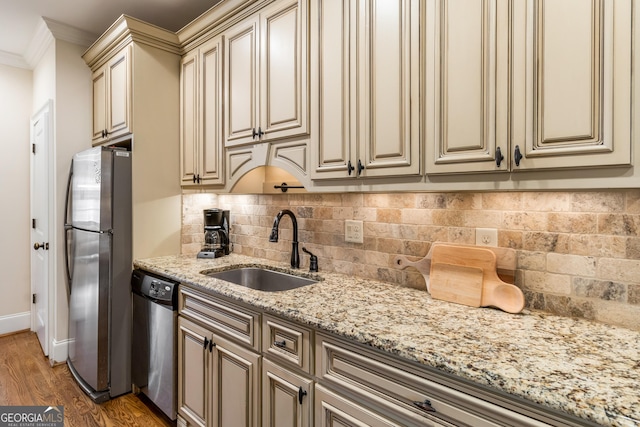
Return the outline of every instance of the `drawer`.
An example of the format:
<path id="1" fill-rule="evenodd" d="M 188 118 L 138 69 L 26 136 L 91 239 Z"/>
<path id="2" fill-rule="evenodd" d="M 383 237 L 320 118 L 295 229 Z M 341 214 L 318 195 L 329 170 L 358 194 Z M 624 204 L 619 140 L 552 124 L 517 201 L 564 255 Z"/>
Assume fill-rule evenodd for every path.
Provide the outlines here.
<path id="1" fill-rule="evenodd" d="M 213 331 L 224 335 L 250 347 L 260 352 L 260 313 L 183 285 L 181 285 L 179 295 L 179 314 L 190 318 L 210 327 Z"/>
<path id="2" fill-rule="evenodd" d="M 270 315 L 264 314 L 263 319 L 262 332 L 263 336 L 262 341 L 262 351 L 270 356 L 270 359 L 291 364 L 308 373 L 311 373 L 311 330 L 302 326 Z"/>
<path id="3" fill-rule="evenodd" d="M 531 426 L 540 427 L 550 425 L 538 421 L 529 417 L 462 392 L 441 383 L 430 380 L 428 371 L 417 373 L 420 369 L 407 367 L 380 353 L 319 333 L 316 336 L 316 376 L 320 379 L 319 383 L 329 384 L 348 394 L 362 399 L 365 404 L 374 405 L 378 402 L 385 401 L 403 408 L 403 412 L 414 422 L 422 421 L 428 425 L 436 423 L 482 427 L 491 427 L 508 425 Z"/>

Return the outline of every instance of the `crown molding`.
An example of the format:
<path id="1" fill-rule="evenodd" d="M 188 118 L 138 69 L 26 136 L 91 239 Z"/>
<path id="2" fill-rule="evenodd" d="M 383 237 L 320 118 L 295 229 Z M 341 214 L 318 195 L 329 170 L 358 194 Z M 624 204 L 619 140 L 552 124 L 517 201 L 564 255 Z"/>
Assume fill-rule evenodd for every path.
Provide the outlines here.
<path id="1" fill-rule="evenodd" d="M 16 54 L 4 51 L 0 51 L 0 64 L 18 68 L 31 69 L 30 65 L 27 62 L 21 55 Z"/>
<path id="2" fill-rule="evenodd" d="M 51 43 L 55 40 L 62 40 L 84 47 L 88 47 L 97 37 L 95 34 L 75 28 L 49 18 L 42 17 L 24 55 L 24 59 L 30 68 L 34 68 L 42 58 Z"/>

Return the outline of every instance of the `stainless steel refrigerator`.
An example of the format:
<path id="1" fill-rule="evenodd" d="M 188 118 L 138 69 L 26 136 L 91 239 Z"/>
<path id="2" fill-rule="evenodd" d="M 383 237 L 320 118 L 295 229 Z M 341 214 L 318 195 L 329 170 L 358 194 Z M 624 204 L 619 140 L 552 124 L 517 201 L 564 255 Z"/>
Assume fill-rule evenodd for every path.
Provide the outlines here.
<path id="1" fill-rule="evenodd" d="M 96 402 L 103 402 L 113 397 L 131 391 L 131 314 L 132 303 L 130 285 L 132 269 L 132 223 L 131 152 L 122 149 L 97 147 L 74 154 L 68 183 L 65 225 L 69 307 L 69 350 L 67 363 L 71 372 L 82 389 Z"/>

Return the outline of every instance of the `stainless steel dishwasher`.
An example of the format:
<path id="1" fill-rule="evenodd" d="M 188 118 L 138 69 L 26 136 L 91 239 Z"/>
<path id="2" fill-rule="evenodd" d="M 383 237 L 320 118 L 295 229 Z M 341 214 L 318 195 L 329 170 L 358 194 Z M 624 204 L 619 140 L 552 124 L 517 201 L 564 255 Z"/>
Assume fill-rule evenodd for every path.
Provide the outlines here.
<path id="1" fill-rule="evenodd" d="M 131 372 L 134 391 L 138 390 L 144 394 L 164 413 L 172 420 L 176 420 L 177 402 L 177 305 L 178 283 L 151 274 L 141 270 L 133 270 L 131 284 L 133 296 L 133 318 Z"/>

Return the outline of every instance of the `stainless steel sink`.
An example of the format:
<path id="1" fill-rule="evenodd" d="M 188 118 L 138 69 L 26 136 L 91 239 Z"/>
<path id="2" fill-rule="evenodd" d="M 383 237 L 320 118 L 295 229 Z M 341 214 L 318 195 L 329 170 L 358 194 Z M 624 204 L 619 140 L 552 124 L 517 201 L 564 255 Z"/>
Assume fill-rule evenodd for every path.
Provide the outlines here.
<path id="1" fill-rule="evenodd" d="M 207 276 L 226 281 L 249 288 L 268 292 L 272 292 L 289 290 L 317 283 L 317 280 L 296 276 L 289 274 L 267 269 L 254 267 L 242 267 L 229 270 L 214 272 L 202 272 Z"/>

